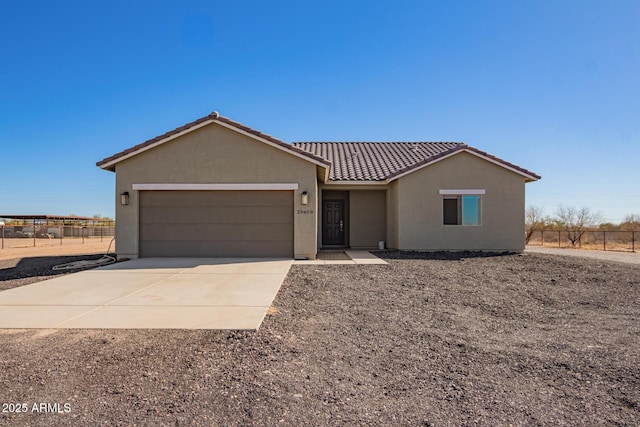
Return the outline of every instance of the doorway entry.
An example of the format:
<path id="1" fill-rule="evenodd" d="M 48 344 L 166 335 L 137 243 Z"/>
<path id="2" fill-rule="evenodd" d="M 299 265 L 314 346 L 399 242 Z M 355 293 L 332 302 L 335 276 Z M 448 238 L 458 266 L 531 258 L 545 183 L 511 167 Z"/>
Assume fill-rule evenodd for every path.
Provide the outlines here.
<path id="1" fill-rule="evenodd" d="M 330 192 L 328 191 L 323 194 L 322 207 L 322 247 L 343 247 L 347 246 L 348 221 L 347 222 L 348 212 L 348 208 L 347 204 L 348 198 L 348 193 L 344 192 Z"/>

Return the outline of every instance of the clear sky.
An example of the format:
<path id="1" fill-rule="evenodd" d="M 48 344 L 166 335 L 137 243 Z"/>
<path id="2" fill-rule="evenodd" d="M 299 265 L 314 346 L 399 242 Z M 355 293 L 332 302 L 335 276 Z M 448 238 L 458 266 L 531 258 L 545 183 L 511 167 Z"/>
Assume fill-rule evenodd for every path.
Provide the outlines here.
<path id="1" fill-rule="evenodd" d="M 97 168 L 94 162 L 214 111 L 286 141 L 462 141 L 542 175 L 543 180 L 527 185 L 527 203 L 543 207 L 550 215 L 559 204 L 589 207 L 615 223 L 629 213 L 640 213 L 640 0 L 371 1 L 117 1 L 90 2 L 57 0 L 0 3 L 0 214 L 114 215 L 114 174 Z"/>

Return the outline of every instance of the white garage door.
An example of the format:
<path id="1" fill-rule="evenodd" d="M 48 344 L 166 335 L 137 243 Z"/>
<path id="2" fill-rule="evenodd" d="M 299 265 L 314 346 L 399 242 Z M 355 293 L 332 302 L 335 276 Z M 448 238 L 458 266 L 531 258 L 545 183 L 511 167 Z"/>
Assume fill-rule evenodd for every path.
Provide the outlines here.
<path id="1" fill-rule="evenodd" d="M 293 257 L 293 191 L 140 191 L 140 257 Z"/>

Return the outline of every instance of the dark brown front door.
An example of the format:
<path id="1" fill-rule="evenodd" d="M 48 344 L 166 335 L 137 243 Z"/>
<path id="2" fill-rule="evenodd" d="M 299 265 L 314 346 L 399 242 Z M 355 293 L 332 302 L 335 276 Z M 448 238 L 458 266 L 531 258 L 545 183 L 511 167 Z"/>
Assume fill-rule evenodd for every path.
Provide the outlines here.
<path id="1" fill-rule="evenodd" d="M 336 246 L 345 246 L 345 233 L 344 210 L 344 200 L 323 200 L 323 245 Z"/>

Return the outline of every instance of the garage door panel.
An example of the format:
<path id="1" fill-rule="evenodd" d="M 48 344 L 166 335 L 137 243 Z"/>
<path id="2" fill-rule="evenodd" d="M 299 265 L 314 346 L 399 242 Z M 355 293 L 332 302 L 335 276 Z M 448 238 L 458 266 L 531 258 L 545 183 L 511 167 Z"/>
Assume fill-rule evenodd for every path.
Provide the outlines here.
<path id="1" fill-rule="evenodd" d="M 293 257 L 293 193 L 289 191 L 140 191 L 140 256 L 280 256 Z"/>
<path id="2" fill-rule="evenodd" d="M 211 195 L 210 206 L 240 206 L 244 207 L 259 206 L 292 206 L 293 194 L 291 191 L 224 191 L 220 193 L 220 197 Z"/>
<path id="3" fill-rule="evenodd" d="M 293 195 L 291 191 L 144 191 L 143 194 L 145 206 L 258 206 L 291 206 Z"/>
<path id="4" fill-rule="evenodd" d="M 208 207 L 207 216 L 207 222 L 224 223 L 255 223 L 259 224 L 272 223 L 287 223 L 291 224 L 293 219 L 293 211 L 292 206 L 245 206 L 241 207 L 237 206 L 231 207 L 225 205 L 220 207 Z"/>
<path id="5" fill-rule="evenodd" d="M 168 225 L 152 224 L 142 224 L 140 228 L 140 237 L 142 241 L 153 240 L 179 240 L 184 241 L 191 240 L 195 241 L 222 240 L 289 240 L 293 238 L 293 232 L 291 224 L 270 224 L 266 226 L 263 224 L 172 224 Z"/>
<path id="6" fill-rule="evenodd" d="M 229 207 L 209 207 L 209 219 L 216 222 L 233 223 L 255 223 L 259 224 L 272 223 L 286 223 L 291 224 L 293 220 L 293 211 L 292 206 L 267 206 Z"/>
<path id="7" fill-rule="evenodd" d="M 291 224 L 270 224 L 266 225 L 262 224 L 210 224 L 205 228 L 206 232 L 204 240 L 235 240 L 248 241 L 252 240 L 261 241 L 268 241 L 291 240 L 293 237 L 293 232 Z"/>
<path id="8" fill-rule="evenodd" d="M 276 206 L 260 207 L 256 206 L 246 207 L 231 207 L 225 206 L 221 207 L 203 206 L 175 207 L 177 206 L 145 206 L 142 213 L 146 223 L 165 224 L 199 224 L 215 222 L 216 223 L 254 223 L 263 224 L 277 222 L 284 222 L 291 223 L 293 219 L 293 209 L 289 206 Z"/>
<path id="9" fill-rule="evenodd" d="M 141 214 L 146 223 L 151 223 L 163 225 L 165 224 L 190 223 L 205 223 L 209 221 L 209 206 L 192 206 L 188 207 L 178 206 L 143 206 L 141 209 Z"/>
<path id="10" fill-rule="evenodd" d="M 155 241 L 145 251 L 145 257 L 175 257 L 177 252 L 182 257 L 244 257 L 248 256 L 259 257 L 291 257 L 292 248 L 290 241 L 253 242 L 229 241 L 207 242 L 201 241 L 197 242 L 177 241 Z"/>

